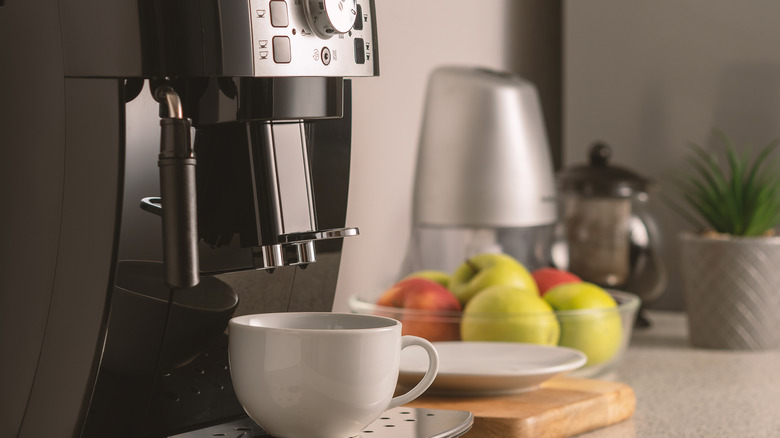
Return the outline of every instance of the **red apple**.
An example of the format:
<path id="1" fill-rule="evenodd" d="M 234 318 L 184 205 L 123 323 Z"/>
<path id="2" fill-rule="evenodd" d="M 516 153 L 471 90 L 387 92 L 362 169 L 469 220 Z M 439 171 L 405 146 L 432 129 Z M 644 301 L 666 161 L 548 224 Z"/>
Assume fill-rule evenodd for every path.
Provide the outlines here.
<path id="1" fill-rule="evenodd" d="M 544 296 L 550 289 L 558 285 L 568 283 L 578 283 L 582 281 L 578 276 L 568 271 L 558 269 L 550 267 L 546 267 L 544 268 L 540 268 L 532 272 L 532 275 L 536 283 L 539 290 L 540 296 Z"/>
<path id="2" fill-rule="evenodd" d="M 421 277 L 402 279 L 383 293 L 376 304 L 380 306 L 408 309 L 409 311 L 400 311 L 392 316 L 400 320 L 402 324 L 402 334 L 422 337 L 432 342 L 459 340 L 459 318 L 434 315 L 439 311 L 458 312 L 462 310 L 461 302 L 446 288 L 437 282 Z"/>

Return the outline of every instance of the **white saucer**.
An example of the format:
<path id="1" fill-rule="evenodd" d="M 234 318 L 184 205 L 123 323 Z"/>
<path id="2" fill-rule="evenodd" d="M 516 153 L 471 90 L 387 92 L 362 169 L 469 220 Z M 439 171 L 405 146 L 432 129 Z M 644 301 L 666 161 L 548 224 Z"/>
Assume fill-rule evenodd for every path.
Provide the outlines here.
<path id="1" fill-rule="evenodd" d="M 440 358 L 439 373 L 426 394 L 474 396 L 499 395 L 526 392 L 536 389 L 541 383 L 559 374 L 579 368 L 586 363 L 586 356 L 580 351 L 563 347 L 518 343 L 488 342 L 433 342 Z M 403 350 L 401 357 L 399 385 L 406 388 L 414 386 L 423 376 L 427 368 L 428 356 L 421 348 L 411 347 Z"/>

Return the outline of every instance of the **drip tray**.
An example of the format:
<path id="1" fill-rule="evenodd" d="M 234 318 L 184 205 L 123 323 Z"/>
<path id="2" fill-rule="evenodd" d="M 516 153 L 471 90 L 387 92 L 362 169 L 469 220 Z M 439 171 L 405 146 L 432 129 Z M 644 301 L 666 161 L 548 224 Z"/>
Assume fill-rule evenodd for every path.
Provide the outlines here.
<path id="1" fill-rule="evenodd" d="M 470 429 L 473 423 L 473 415 L 466 411 L 399 407 L 387 411 L 380 417 L 362 431 L 359 438 L 453 438 L 462 436 Z M 170 438 L 272 438 L 267 434 L 249 418 L 240 420 L 186 433 L 175 435 Z"/>

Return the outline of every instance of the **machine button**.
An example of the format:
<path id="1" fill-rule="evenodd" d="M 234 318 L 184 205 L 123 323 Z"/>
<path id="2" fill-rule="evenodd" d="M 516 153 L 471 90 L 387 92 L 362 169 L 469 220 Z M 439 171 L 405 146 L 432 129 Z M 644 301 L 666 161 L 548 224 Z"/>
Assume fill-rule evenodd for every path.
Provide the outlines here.
<path id="1" fill-rule="evenodd" d="M 359 3 L 356 7 L 356 11 L 357 11 L 354 24 L 353 27 L 354 30 L 363 30 L 363 16 L 362 7 Z"/>
<path id="2" fill-rule="evenodd" d="M 271 0 L 270 3 L 270 7 L 271 23 L 273 27 L 286 27 L 289 25 L 288 16 L 287 6 L 285 1 L 281 0 Z"/>
<path id="3" fill-rule="evenodd" d="M 272 42 L 273 48 L 273 58 L 276 63 L 291 63 L 291 52 L 290 41 L 289 37 L 283 36 L 277 36 L 273 38 Z"/>
<path id="4" fill-rule="evenodd" d="M 329 65 L 331 61 L 331 53 L 328 47 L 323 47 L 321 51 L 321 60 L 324 65 Z"/>
<path id="5" fill-rule="evenodd" d="M 365 64 L 365 60 L 364 40 L 361 38 L 356 38 L 354 41 L 355 59 L 356 64 Z"/>

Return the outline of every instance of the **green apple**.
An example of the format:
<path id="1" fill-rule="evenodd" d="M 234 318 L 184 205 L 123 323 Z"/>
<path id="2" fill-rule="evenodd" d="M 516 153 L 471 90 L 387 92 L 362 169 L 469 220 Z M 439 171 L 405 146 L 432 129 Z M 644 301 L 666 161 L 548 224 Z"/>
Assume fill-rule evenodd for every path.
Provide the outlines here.
<path id="1" fill-rule="evenodd" d="M 613 358 L 620 348 L 623 334 L 621 318 L 614 298 L 602 288 L 589 282 L 561 284 L 549 290 L 543 297 L 556 311 L 572 311 L 592 309 L 606 309 L 602 311 L 590 312 L 563 312 L 558 315 L 560 320 L 561 330 L 559 345 L 573 348 L 582 351 L 588 358 L 586 365 L 594 365 L 606 362 Z"/>
<path id="2" fill-rule="evenodd" d="M 465 341 L 488 341 L 521 342 L 549 345 L 556 345 L 559 338 L 560 328 L 552 308 L 534 290 L 510 285 L 500 285 L 490 287 L 479 292 L 469 301 L 463 312 L 461 323 L 461 338 Z"/>
<path id="3" fill-rule="evenodd" d="M 431 280 L 449 289 L 450 279 L 450 275 L 446 272 L 435 270 L 422 270 L 420 271 L 413 272 L 402 279 L 403 280 L 411 278 L 423 278 Z"/>
<path id="4" fill-rule="evenodd" d="M 454 271 L 450 281 L 450 290 L 464 305 L 479 292 L 491 286 L 508 285 L 530 290 L 538 294 L 538 289 L 534 279 L 525 267 L 512 257 L 505 254 L 485 253 L 470 257 Z"/>

